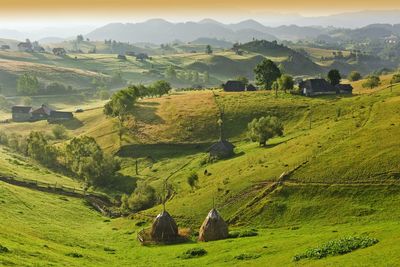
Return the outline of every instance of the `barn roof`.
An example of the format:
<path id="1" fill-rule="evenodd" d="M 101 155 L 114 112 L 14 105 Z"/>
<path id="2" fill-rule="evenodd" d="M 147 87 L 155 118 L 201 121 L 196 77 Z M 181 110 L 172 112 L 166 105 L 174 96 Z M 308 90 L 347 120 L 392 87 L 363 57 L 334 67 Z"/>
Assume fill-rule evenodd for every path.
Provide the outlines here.
<path id="1" fill-rule="evenodd" d="M 13 106 L 12 109 L 12 113 L 29 113 L 32 109 L 32 107 L 28 106 Z"/>
<path id="2" fill-rule="evenodd" d="M 306 88 L 312 92 L 336 92 L 336 88 L 324 79 L 310 79 L 300 83 L 300 88 Z"/>
<path id="3" fill-rule="evenodd" d="M 32 111 L 31 113 L 34 114 L 51 115 L 50 114 L 52 110 L 47 107 L 46 105 L 42 105 L 41 107 L 37 109 Z"/>
<path id="4" fill-rule="evenodd" d="M 337 89 L 347 91 L 352 91 L 353 89 L 352 85 L 348 84 L 339 84 L 335 86 L 337 87 L 335 88 L 339 88 Z"/>
<path id="5" fill-rule="evenodd" d="M 229 80 L 223 85 L 223 89 L 226 91 L 244 91 L 246 87 L 244 83 L 240 81 L 233 80 Z"/>

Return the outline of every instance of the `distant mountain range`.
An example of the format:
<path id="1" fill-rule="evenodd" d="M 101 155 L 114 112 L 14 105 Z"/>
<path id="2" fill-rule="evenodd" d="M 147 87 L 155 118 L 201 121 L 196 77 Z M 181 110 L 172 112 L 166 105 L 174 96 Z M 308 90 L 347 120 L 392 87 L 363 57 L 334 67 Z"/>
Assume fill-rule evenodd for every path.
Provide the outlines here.
<path id="1" fill-rule="evenodd" d="M 191 21 L 174 23 L 161 19 L 153 19 L 138 23 L 112 23 L 99 27 L 85 25 L 62 28 L 51 27 L 29 31 L 20 31 L 13 29 L 0 29 L 0 38 L 23 40 L 28 38 L 46 43 L 75 38 L 79 33 L 90 39 L 101 41 L 108 39 L 124 42 L 137 43 L 152 43 L 157 44 L 175 42 L 173 41 L 189 42 L 203 38 L 223 40 L 230 43 L 239 42 L 247 42 L 254 39 L 275 40 L 291 40 L 324 38 L 329 40 L 330 37 L 336 38 L 337 36 L 345 38 L 355 36 L 386 36 L 393 33 L 399 35 L 399 25 L 392 26 L 400 23 L 400 10 L 392 10 L 388 11 L 364 11 L 316 17 L 305 17 L 298 15 L 290 15 L 253 16 L 260 20 L 250 19 L 235 23 L 225 24 L 209 18 L 196 22 Z"/>

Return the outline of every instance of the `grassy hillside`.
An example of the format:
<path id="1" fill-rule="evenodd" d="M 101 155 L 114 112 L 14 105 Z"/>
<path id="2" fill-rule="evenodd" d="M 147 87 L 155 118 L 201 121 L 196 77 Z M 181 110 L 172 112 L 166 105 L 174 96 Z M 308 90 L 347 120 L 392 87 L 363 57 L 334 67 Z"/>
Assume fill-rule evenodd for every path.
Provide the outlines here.
<path id="1" fill-rule="evenodd" d="M 277 97 L 271 92 L 265 91 L 234 93 L 215 91 L 188 92 L 139 101 L 120 150 L 114 120 L 103 116 L 101 106 L 76 115 L 75 122 L 66 125 L 71 136 L 86 134 L 94 136 L 103 148 L 110 152 L 118 151 L 122 161 L 121 174 L 145 181 L 155 187 L 158 193 L 162 192 L 163 182 L 166 178 L 174 191 L 166 207 L 182 227 L 198 228 L 215 200 L 216 206 L 226 220 L 234 227 L 259 229 L 259 236 L 199 244 L 195 243 L 182 245 L 145 248 L 138 245 L 134 235 L 140 228 L 134 224 L 139 220 L 149 221 L 161 210 L 160 205 L 130 217 L 108 221 L 88 209 L 78 200 L 65 201 L 44 193 L 17 193 L 22 189 L 0 183 L 0 188 L 12 204 L 6 206 L 5 212 L 8 223 L 0 224 L 5 230 L 16 218 L 16 212 L 24 209 L 18 229 L 26 229 L 17 241 L 11 240 L 0 230 L 0 234 L 7 237 L 1 243 L 16 252 L 3 259 L 16 264 L 23 258 L 33 262 L 38 259 L 46 259 L 55 263 L 111 265 L 138 264 L 156 265 L 160 261 L 178 265 L 202 265 L 206 264 L 263 266 L 267 262 L 273 265 L 341 266 L 356 265 L 391 265 L 398 261 L 399 246 L 395 245 L 398 240 L 400 209 L 396 208 L 400 197 L 400 168 L 396 149 L 399 145 L 400 126 L 397 119 L 400 109 L 400 85 L 394 85 L 392 92 L 387 86 L 390 76 L 382 76 L 382 86 L 373 90 L 361 88 L 362 81 L 356 82 L 353 96 L 329 96 L 309 98 L 281 93 Z M 293 264 L 292 257 L 308 248 L 342 236 L 366 234 L 381 240 L 377 245 L 345 255 L 318 260 L 308 260 Z M 247 123 L 254 118 L 271 114 L 280 117 L 284 125 L 284 136 L 271 139 L 264 149 L 246 138 Z M 236 156 L 226 160 L 207 162 L 206 148 L 218 138 L 218 106 L 225 108 L 224 133 L 235 145 Z M 0 129 L 9 132 L 26 133 L 31 129 L 49 129 L 46 122 L 31 123 L 14 123 L 1 125 Z M 184 261 L 176 257 L 189 248 L 201 246 L 209 252 L 206 257 Z M 61 202 L 63 208 L 57 209 L 57 216 L 51 218 L 45 214 L 33 220 L 35 213 L 51 205 L 59 206 Z M 192 188 L 187 184 L 187 177 L 194 172 L 199 175 L 198 187 Z M 13 199 L 13 195 L 39 208 L 26 211 L 20 203 Z M 69 237 L 61 239 L 58 234 L 65 225 L 70 225 Z M 41 225 L 51 220 L 51 225 L 39 226 L 33 233 L 27 222 L 32 221 Z M 235 259 L 241 253 L 249 253 L 256 256 L 246 261 Z M 82 254 L 83 258 L 70 258 L 71 252 Z M 135 174 L 135 160 L 139 160 L 139 175 Z M 85 218 L 79 228 L 75 225 L 78 218 Z M 34 178 L 35 174 L 24 171 L 23 175 Z M 52 229 L 54 236 L 46 236 L 47 229 Z M 11 157 L 2 149 L 1 157 Z M 64 214 L 70 214 L 64 221 L 59 220 Z M 109 255 L 110 250 L 103 247 L 115 249 L 115 254 Z M 10 172 L 16 172 L 9 163 Z M 50 248 L 38 249 L 45 244 Z M 21 243 L 31 244 L 25 247 Z"/>
<path id="2" fill-rule="evenodd" d="M 0 224 L 0 244 L 10 252 L 0 253 L 0 263 L 5 266 L 33 266 L 43 263 L 54 265 L 83 266 L 124 266 L 128 265 L 143 266 L 156 266 L 162 264 L 168 266 L 197 266 L 201 265 L 236 266 L 263 266 L 267 263 L 272 266 L 324 266 L 331 265 L 337 266 L 360 265 L 364 266 L 395 265 L 398 260 L 399 249 L 397 237 L 400 230 L 396 221 L 361 223 L 350 223 L 324 226 L 305 223 L 295 228 L 266 228 L 258 230 L 258 236 L 203 243 L 192 243 L 169 246 L 160 246 L 142 247 L 135 238 L 141 227 L 134 225 L 140 221 L 123 218 L 110 220 L 101 216 L 89 208 L 79 199 L 69 198 L 12 186 L 0 182 L 0 206 L 2 210 L 2 220 Z M 330 257 L 320 260 L 303 260 L 297 263 L 291 261 L 294 255 L 333 239 L 350 235 L 368 235 L 381 240 L 377 245 L 341 256 Z M 178 258 L 188 249 L 201 247 L 208 251 L 207 255 L 196 259 L 186 259 Z"/>

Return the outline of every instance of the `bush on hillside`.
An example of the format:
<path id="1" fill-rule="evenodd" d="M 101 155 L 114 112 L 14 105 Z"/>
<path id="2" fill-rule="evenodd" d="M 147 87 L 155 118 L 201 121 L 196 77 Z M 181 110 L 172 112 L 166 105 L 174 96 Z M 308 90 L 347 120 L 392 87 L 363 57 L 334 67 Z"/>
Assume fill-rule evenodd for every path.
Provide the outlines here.
<path id="1" fill-rule="evenodd" d="M 248 132 L 250 139 L 254 142 L 258 141 L 260 145 L 265 146 L 267 141 L 271 138 L 277 135 L 282 137 L 283 133 L 283 126 L 281 122 L 277 117 L 267 116 L 266 117 L 262 117 L 258 119 L 253 119 L 253 121 L 248 124 Z"/>
<path id="2" fill-rule="evenodd" d="M 180 258 L 184 259 L 197 258 L 203 256 L 204 256 L 208 253 L 207 252 L 205 249 L 201 248 L 193 248 L 186 251 L 179 256 L 177 257 Z"/>
<path id="3" fill-rule="evenodd" d="M 362 77 L 360 73 L 356 71 L 352 71 L 348 76 L 348 80 L 351 81 L 357 81 L 361 79 Z"/>
<path id="4" fill-rule="evenodd" d="M 394 74 L 392 77 L 391 82 L 394 83 L 400 83 L 400 73 L 398 74 Z"/>
<path id="5" fill-rule="evenodd" d="M 316 248 L 307 249 L 305 253 L 295 255 L 293 259 L 294 261 L 298 261 L 302 259 L 320 259 L 329 256 L 342 255 L 353 251 L 360 248 L 365 248 L 373 245 L 379 242 L 377 239 L 364 236 L 359 237 L 355 236 L 351 236 L 333 240 L 329 241 Z"/>
<path id="6" fill-rule="evenodd" d="M 30 157 L 47 166 L 53 166 L 57 165 L 57 151 L 55 148 L 48 144 L 47 140 L 43 133 L 39 132 L 35 132 L 31 132 L 26 141 L 27 143 L 27 155 Z"/>
<path id="7" fill-rule="evenodd" d="M 67 138 L 67 131 L 65 127 L 65 126 L 58 124 L 53 127 L 52 132 L 55 138 L 58 139 L 63 139 Z"/>
<path id="8" fill-rule="evenodd" d="M 374 89 L 372 88 L 376 87 L 380 85 L 380 80 L 379 76 L 373 75 L 369 75 L 371 76 L 368 76 L 366 80 L 362 85 L 363 88 L 367 88 Z"/>
<path id="9" fill-rule="evenodd" d="M 134 212 L 150 208 L 156 204 L 157 203 L 157 199 L 156 192 L 154 188 L 148 185 L 144 184 L 139 184 L 135 191 L 130 195 L 128 199 L 125 198 L 123 204 L 125 208 L 127 207 Z"/>
<path id="10" fill-rule="evenodd" d="M 87 184 L 85 185 L 103 186 L 110 182 L 110 179 L 114 177 L 116 173 L 120 168 L 119 162 L 113 157 L 104 153 L 93 137 L 83 136 L 74 138 L 66 145 L 65 152 L 66 166 L 82 180 Z"/>
<path id="11" fill-rule="evenodd" d="M 8 253 L 9 251 L 10 250 L 6 247 L 0 244 L 0 253 Z"/>

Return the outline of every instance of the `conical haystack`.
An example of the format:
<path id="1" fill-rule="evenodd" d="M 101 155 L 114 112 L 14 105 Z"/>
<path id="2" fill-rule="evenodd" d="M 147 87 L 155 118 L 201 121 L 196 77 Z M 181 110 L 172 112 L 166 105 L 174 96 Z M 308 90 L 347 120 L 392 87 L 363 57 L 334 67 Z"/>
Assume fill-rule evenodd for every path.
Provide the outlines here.
<path id="1" fill-rule="evenodd" d="M 216 209 L 213 208 L 208 214 L 201 227 L 199 233 L 199 240 L 202 241 L 211 241 L 215 240 L 224 239 L 228 237 L 228 226 L 221 216 L 219 214 Z"/>
<path id="2" fill-rule="evenodd" d="M 151 233 L 151 237 L 153 241 L 162 242 L 170 242 L 175 241 L 178 237 L 178 229 L 177 225 L 175 221 L 166 210 L 165 212 L 165 210 L 157 216 L 154 221 L 152 226 Z"/>

